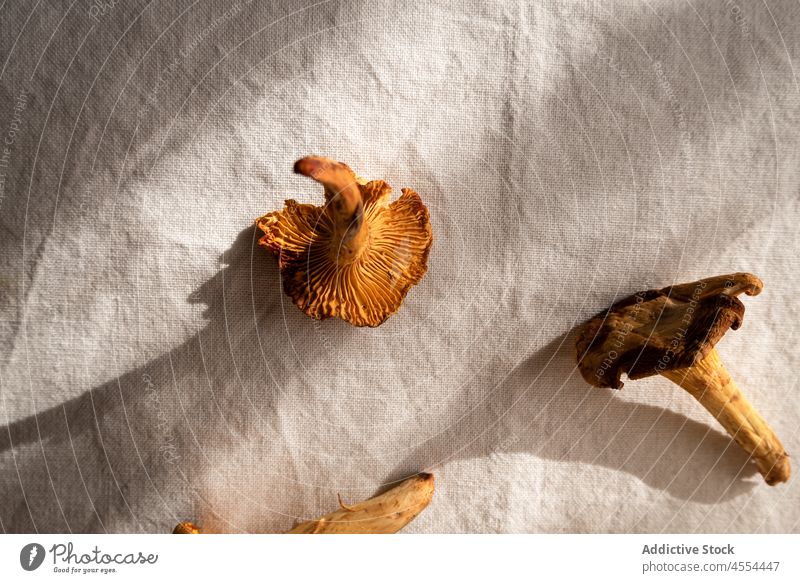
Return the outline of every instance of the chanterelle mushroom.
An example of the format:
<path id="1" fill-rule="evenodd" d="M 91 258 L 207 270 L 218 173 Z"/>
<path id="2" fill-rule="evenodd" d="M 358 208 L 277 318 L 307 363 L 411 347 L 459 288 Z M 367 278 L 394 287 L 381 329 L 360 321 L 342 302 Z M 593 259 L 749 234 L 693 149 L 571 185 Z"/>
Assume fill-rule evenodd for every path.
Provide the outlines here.
<path id="1" fill-rule="evenodd" d="M 578 364 L 582 375 L 587 382 L 597 387 L 622 388 L 621 374 L 626 373 L 631 380 L 659 374 L 681 386 L 714 415 L 733 438 L 753 459 L 766 482 L 771 485 L 787 481 L 790 475 L 789 458 L 777 436 L 762 417 L 745 398 L 724 367 L 715 346 L 729 328 L 738 329 L 743 320 L 745 308 L 737 296 L 743 293 L 753 296 L 761 292 L 763 285 L 760 279 L 748 273 L 736 273 L 656 290 L 643 291 L 618 302 L 579 328 L 576 343 Z"/>
<path id="2" fill-rule="evenodd" d="M 344 504 L 339 496 L 340 508 L 318 519 L 302 522 L 290 530 L 287 534 L 392 534 L 401 530 L 427 507 L 431 501 L 434 493 L 434 476 L 428 473 L 421 473 L 405 480 L 384 493 L 364 501 L 351 505 Z M 173 534 L 199 534 L 203 531 L 192 522 L 181 522 L 173 529 Z"/>
<path id="3" fill-rule="evenodd" d="M 402 196 L 390 203 L 391 186 L 380 180 L 366 182 L 358 178 L 347 165 L 322 157 L 307 157 L 295 162 L 294 170 L 321 183 L 325 189 L 325 206 L 319 207 L 287 199 L 285 209 L 261 216 L 256 222 L 265 235 L 258 242 L 272 251 L 277 258 L 284 283 L 284 291 L 303 312 L 314 318 L 338 317 L 358 326 L 378 326 L 397 311 L 409 289 L 420 281 L 426 271 L 432 235 L 428 211 L 417 193 L 410 189 L 402 189 Z"/>

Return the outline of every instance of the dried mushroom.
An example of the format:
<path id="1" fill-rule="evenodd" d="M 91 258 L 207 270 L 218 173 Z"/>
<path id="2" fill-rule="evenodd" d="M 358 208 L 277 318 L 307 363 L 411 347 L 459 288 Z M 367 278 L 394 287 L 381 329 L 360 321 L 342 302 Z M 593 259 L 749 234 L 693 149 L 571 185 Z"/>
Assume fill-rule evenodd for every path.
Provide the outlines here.
<path id="1" fill-rule="evenodd" d="M 288 534 L 394 534 L 405 526 L 427 507 L 431 500 L 434 492 L 434 478 L 432 474 L 422 473 L 406 480 L 384 493 L 357 504 L 349 506 L 340 502 L 340 509 L 315 520 L 299 523 Z"/>
<path id="2" fill-rule="evenodd" d="M 737 296 L 743 293 L 752 296 L 759 294 L 763 286 L 760 279 L 748 273 L 736 273 L 656 290 L 642 291 L 618 302 L 579 328 L 576 343 L 578 365 L 582 376 L 592 386 L 620 389 L 623 385 L 619 378 L 624 373 L 632 380 L 659 374 L 681 386 L 704 406 L 751 457 L 767 483 L 771 485 L 787 481 L 790 475 L 789 457 L 778 438 L 763 418 L 745 398 L 724 367 L 715 346 L 729 328 L 737 329 L 742 324 L 745 308 Z"/>
<path id="3" fill-rule="evenodd" d="M 338 317 L 357 326 L 378 326 L 398 310 L 409 289 L 425 275 L 432 236 L 428 211 L 417 193 L 410 189 L 402 189 L 402 196 L 390 203 L 391 186 L 380 180 L 367 182 L 357 177 L 347 165 L 322 157 L 307 157 L 295 162 L 295 172 L 312 178 L 324 186 L 325 204 L 320 207 L 288 200 L 283 211 L 272 212 L 257 219 L 256 224 L 265 234 L 258 242 L 272 251 L 278 260 L 285 292 L 304 313 L 316 319 Z"/>
<path id="4" fill-rule="evenodd" d="M 201 532 L 199 528 L 193 523 L 189 521 L 185 521 L 177 524 L 173 530 L 172 534 L 200 534 Z"/>
<path id="5" fill-rule="evenodd" d="M 434 489 L 434 476 L 428 473 L 422 473 L 405 480 L 385 493 L 353 505 L 345 505 L 339 497 L 340 509 L 315 520 L 299 523 L 286 534 L 393 534 L 402 529 L 427 507 L 433 497 Z M 202 531 L 191 522 L 181 522 L 173 529 L 173 534 L 197 534 Z"/>

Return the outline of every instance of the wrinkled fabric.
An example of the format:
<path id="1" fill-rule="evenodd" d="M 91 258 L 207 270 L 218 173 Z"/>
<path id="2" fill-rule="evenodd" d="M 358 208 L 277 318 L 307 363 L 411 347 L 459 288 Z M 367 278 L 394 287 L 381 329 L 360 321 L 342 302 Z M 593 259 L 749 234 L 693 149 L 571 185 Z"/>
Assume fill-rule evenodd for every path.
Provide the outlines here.
<path id="1" fill-rule="evenodd" d="M 0 8 L 0 185 L 0 527 L 6 532 L 169 532 L 177 521 L 191 518 L 213 532 L 278 532 L 337 507 L 337 492 L 346 502 L 362 499 L 419 470 L 435 472 L 437 490 L 431 505 L 406 532 L 797 532 L 800 528 L 798 480 L 770 489 L 714 418 L 687 394 L 661 377 L 627 382 L 621 392 L 588 387 L 575 368 L 571 328 L 630 293 L 742 270 L 763 278 L 765 291 L 746 301 L 745 324 L 717 346 L 733 377 L 792 453 L 800 451 L 800 400 L 797 396 L 800 187 L 800 85 L 798 75 L 800 8 L 796 2 L 485 2 L 245 1 L 231 2 L 8 2 Z M 320 186 L 291 172 L 294 160 L 311 153 L 343 160 L 361 176 L 417 190 L 429 209 L 434 236 L 427 274 L 396 314 L 376 330 L 305 317 L 283 293 L 273 257 L 256 245 L 255 218 L 283 207 L 284 199 L 321 204 Z"/>

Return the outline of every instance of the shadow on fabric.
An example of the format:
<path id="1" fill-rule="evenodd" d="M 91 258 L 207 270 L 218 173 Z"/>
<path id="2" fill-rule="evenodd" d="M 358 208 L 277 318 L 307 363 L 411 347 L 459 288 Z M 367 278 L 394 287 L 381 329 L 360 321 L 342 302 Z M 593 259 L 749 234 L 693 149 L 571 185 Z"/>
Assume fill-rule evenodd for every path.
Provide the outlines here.
<path id="1" fill-rule="evenodd" d="M 757 485 L 759 481 L 750 479 L 756 472 L 748 457 L 731 438 L 708 424 L 698 422 L 663 408 L 626 401 L 615 391 L 599 389 L 587 385 L 576 371 L 571 333 L 554 339 L 499 381 L 490 396 L 452 427 L 414 448 L 387 480 L 393 482 L 417 471 L 430 471 L 451 461 L 508 453 L 529 453 L 544 459 L 593 465 L 628 473 L 676 498 L 712 504 L 744 494 Z M 664 391 L 682 391 L 664 379 Z M 485 426 L 485 419 L 499 420 L 490 426 Z"/>
<path id="2" fill-rule="evenodd" d="M 284 367 L 280 355 L 264 355 L 259 338 L 276 326 L 299 325 L 308 319 L 292 306 L 285 305 L 274 260 L 255 246 L 255 228 L 246 228 L 220 259 L 226 266 L 188 298 L 206 305 L 207 326 L 178 348 L 75 399 L 0 429 L 0 450 L 22 461 L 4 475 L 0 514 L 6 532 L 102 532 L 132 521 L 143 532 L 164 532 L 164 523 L 214 512 L 196 493 L 193 483 L 199 476 L 216 476 L 224 484 L 218 460 L 209 459 L 208 453 L 241 444 L 244 426 L 251 442 L 253 428 L 275 428 L 274 402 Z M 574 370 L 571 341 L 561 335 L 497 382 L 490 396 L 448 430 L 416 446 L 397 467 L 389 481 L 454 460 L 489 456 L 504 452 L 522 452 L 553 460 L 589 464 L 629 473 L 677 498 L 709 503 L 729 499 L 748 491 L 756 482 L 746 479 L 755 472 L 744 453 L 724 434 L 672 411 L 622 400 L 616 393 L 587 387 Z M 475 432 L 484 419 L 500 420 Z"/>
<path id="3" fill-rule="evenodd" d="M 268 426 L 274 390 L 269 377 L 276 371 L 261 352 L 259 333 L 266 334 L 270 327 L 278 324 L 282 298 L 275 261 L 255 246 L 255 227 L 244 229 L 220 259 L 226 266 L 188 298 L 207 306 L 208 325 L 182 345 L 152 361 L 63 404 L 0 428 L 0 452 L 12 452 L 15 463 L 3 474 L 0 516 L 6 532 L 103 532 L 118 521 L 136 524 L 141 531 L 162 533 L 164 520 L 174 521 L 199 511 L 192 483 L 209 465 L 207 452 L 239 439 L 237 429 L 243 424 Z"/>

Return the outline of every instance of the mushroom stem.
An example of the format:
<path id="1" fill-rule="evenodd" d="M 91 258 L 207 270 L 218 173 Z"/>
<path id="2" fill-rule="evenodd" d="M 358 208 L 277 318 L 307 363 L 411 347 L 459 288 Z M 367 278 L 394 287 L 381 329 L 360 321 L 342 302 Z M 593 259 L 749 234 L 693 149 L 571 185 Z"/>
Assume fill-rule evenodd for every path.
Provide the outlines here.
<path id="1" fill-rule="evenodd" d="M 706 356 L 689 367 L 661 371 L 660 374 L 682 387 L 706 408 L 722 425 L 731 436 L 754 460 L 759 471 L 770 486 L 789 480 L 790 464 L 789 457 L 775 433 L 763 418 L 744 396 L 725 368 L 716 349 L 714 347 Z"/>
<path id="2" fill-rule="evenodd" d="M 432 474 L 422 473 L 406 480 L 383 494 L 351 506 L 346 506 L 340 503 L 341 508 L 316 520 L 308 521 L 296 525 L 288 534 L 392 534 L 397 532 L 417 516 L 431 501 L 434 491 L 434 478 Z"/>
<path id="3" fill-rule="evenodd" d="M 298 160 L 294 166 L 294 172 L 310 177 L 324 186 L 327 201 L 326 212 L 330 218 L 333 226 L 331 252 L 333 260 L 340 265 L 350 264 L 357 259 L 369 238 L 368 228 L 364 219 L 364 207 L 363 200 L 356 176 L 347 165 L 325 157 L 311 156 Z"/>
<path id="4" fill-rule="evenodd" d="M 434 475 L 427 473 L 420 473 L 404 481 L 382 494 L 353 505 L 345 505 L 339 495 L 339 509 L 318 519 L 299 523 L 286 534 L 394 534 L 403 528 L 428 506 L 434 494 Z M 173 534 L 198 534 L 203 531 L 191 522 L 181 522 L 173 529 Z"/>

